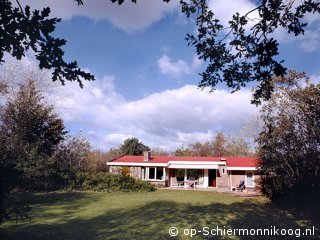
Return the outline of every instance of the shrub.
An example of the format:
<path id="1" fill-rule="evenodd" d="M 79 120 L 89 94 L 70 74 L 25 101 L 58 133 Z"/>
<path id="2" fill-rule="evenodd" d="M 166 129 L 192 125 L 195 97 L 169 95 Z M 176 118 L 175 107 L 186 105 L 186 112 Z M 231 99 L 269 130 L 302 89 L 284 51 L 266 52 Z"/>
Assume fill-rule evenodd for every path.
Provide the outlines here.
<path id="1" fill-rule="evenodd" d="M 89 190 L 98 191 L 106 191 L 110 192 L 119 191 L 131 192 L 136 191 L 152 191 L 156 190 L 155 186 L 147 182 L 141 180 L 137 180 L 129 176 L 122 175 L 117 174 L 103 173 L 86 173 L 80 172 L 76 174 L 76 178 L 72 185 L 71 184 L 71 189 L 76 190 L 81 190 L 85 191 Z"/>

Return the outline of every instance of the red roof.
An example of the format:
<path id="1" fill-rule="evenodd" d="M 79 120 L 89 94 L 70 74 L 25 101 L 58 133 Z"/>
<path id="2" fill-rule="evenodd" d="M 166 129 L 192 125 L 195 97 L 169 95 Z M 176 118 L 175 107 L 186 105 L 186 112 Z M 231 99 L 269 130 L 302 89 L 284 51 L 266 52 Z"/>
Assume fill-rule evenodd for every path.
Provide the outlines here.
<path id="1" fill-rule="evenodd" d="M 230 167 L 256 167 L 260 164 L 258 164 L 259 160 L 257 158 L 253 157 L 228 157 L 227 160 L 227 166 Z"/>
<path id="2" fill-rule="evenodd" d="M 167 163 L 170 161 L 202 161 L 215 162 L 219 161 L 222 162 L 226 161 L 226 165 L 229 167 L 256 167 L 257 165 L 257 159 L 253 157 L 196 157 L 174 156 L 152 156 L 150 160 L 148 161 L 143 161 L 144 157 L 142 156 L 132 156 L 127 155 L 116 158 L 110 162 L 119 163 Z"/>

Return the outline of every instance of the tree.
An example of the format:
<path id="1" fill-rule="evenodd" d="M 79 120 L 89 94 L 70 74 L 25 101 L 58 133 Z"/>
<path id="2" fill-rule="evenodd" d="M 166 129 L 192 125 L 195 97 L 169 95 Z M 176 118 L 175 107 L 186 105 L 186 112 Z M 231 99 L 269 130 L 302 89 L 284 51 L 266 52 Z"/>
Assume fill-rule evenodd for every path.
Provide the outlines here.
<path id="1" fill-rule="evenodd" d="M 188 17 L 195 17 L 197 28 L 197 35 L 188 34 L 186 38 L 189 44 L 194 46 L 199 57 L 208 63 L 206 70 L 200 74 L 202 79 L 199 84 L 199 88 L 210 87 L 213 91 L 219 83 L 225 83 L 233 92 L 245 87 L 248 83 L 257 82 L 258 84 L 254 93 L 252 103 L 259 104 L 263 100 L 268 100 L 273 92 L 272 77 L 277 76 L 284 77 L 288 70 L 284 65 L 284 60 L 278 59 L 279 51 L 279 43 L 274 37 L 274 33 L 277 28 L 282 28 L 295 36 L 303 34 L 308 23 L 304 18 L 308 13 L 315 14 L 320 14 L 320 4 L 318 0 L 291 1 L 277 0 L 265 0 L 257 1 L 254 8 L 243 14 L 235 13 L 227 26 L 223 26 L 220 20 L 215 17 L 214 11 L 209 8 L 206 0 L 192 0 L 188 1 L 180 0 L 182 12 Z M 23 9 L 17 0 L 19 8 L 14 8 L 9 0 L 0 0 L 0 38 L 2 44 L 0 50 L 0 62 L 3 61 L 4 51 L 20 60 L 26 51 L 31 48 L 35 52 L 40 68 L 53 69 L 53 80 L 68 80 L 77 81 L 81 84 L 81 77 L 87 80 L 94 80 L 93 76 L 80 70 L 76 62 L 66 63 L 63 59 L 64 52 L 61 48 L 67 41 L 52 37 L 51 34 L 54 30 L 55 26 L 61 19 L 49 18 L 50 8 L 46 8 L 41 11 L 37 10 L 31 13 L 29 5 Z M 125 0 L 110 0 L 115 3 L 122 4 Z M 80 5 L 84 4 L 84 0 L 74 0 Z M 137 0 L 130 0 L 136 4 Z M 167 3 L 171 0 L 162 0 Z"/>
<path id="2" fill-rule="evenodd" d="M 88 155 L 88 158 L 86 162 L 85 171 L 88 172 L 96 173 L 103 172 L 108 172 L 108 167 L 106 163 L 114 159 L 119 156 L 119 149 L 115 148 L 112 148 L 107 151 L 95 150 L 90 151 Z"/>
<path id="3" fill-rule="evenodd" d="M 27 6 L 23 9 L 18 0 L 16 1 L 19 7 L 13 7 L 11 0 L 0 0 L 0 37 L 1 41 L 0 48 L 0 63 L 4 63 L 4 53 L 6 52 L 10 54 L 14 57 L 19 60 L 24 56 L 27 51 L 32 50 L 35 54 L 36 59 L 38 60 L 40 69 L 52 69 L 52 80 L 55 81 L 60 80 L 63 85 L 66 80 L 71 81 L 77 81 L 81 87 L 83 86 L 81 80 L 94 80 L 94 76 L 91 74 L 81 70 L 76 61 L 69 63 L 65 62 L 63 58 L 64 54 L 62 47 L 66 44 L 66 40 L 53 37 L 52 34 L 55 29 L 55 25 L 62 20 L 61 19 L 55 18 L 49 18 L 50 12 L 50 8 L 48 7 L 40 11 L 38 10 L 30 11 L 30 7 Z"/>
<path id="4" fill-rule="evenodd" d="M 207 141 L 203 143 L 198 142 L 188 145 L 188 147 L 183 146 L 175 150 L 175 156 L 197 156 L 201 157 L 218 156 L 220 157 L 225 156 L 243 156 L 254 155 L 249 152 L 249 148 L 247 142 L 241 137 L 227 136 L 221 132 L 216 134 L 214 141 Z"/>
<path id="5" fill-rule="evenodd" d="M 91 143 L 85 138 L 81 132 L 80 132 L 75 136 L 73 137 L 69 136 L 62 144 L 61 149 L 63 154 L 61 155 L 63 156 L 61 160 L 62 161 L 66 163 L 66 167 L 71 167 L 76 171 L 82 171 L 84 170 L 88 160 L 88 156 L 91 150 Z"/>
<path id="6" fill-rule="evenodd" d="M 208 141 L 203 144 L 199 142 L 197 142 L 193 144 L 190 145 L 190 147 L 197 157 L 198 156 L 204 157 L 207 156 L 212 156 L 212 144 Z"/>
<path id="7" fill-rule="evenodd" d="M 293 1 L 275 0 L 267 0 L 257 1 L 255 7 L 248 12 L 242 15 L 236 12 L 230 20 L 228 26 L 223 26 L 220 21 L 215 16 L 214 11 L 209 9 L 206 0 L 197 0 L 185 1 L 181 0 L 182 12 L 188 16 L 195 15 L 198 31 L 197 35 L 188 34 L 186 38 L 190 45 L 194 45 L 199 58 L 209 62 L 205 71 L 200 74 L 202 79 L 198 87 L 211 87 L 212 91 L 219 83 L 224 82 L 233 92 L 238 90 L 247 85 L 247 83 L 254 82 L 259 83 L 253 95 L 252 103 L 259 104 L 263 100 L 269 100 L 274 89 L 271 80 L 273 76 L 282 77 L 286 74 L 287 70 L 284 64 L 284 60 L 278 59 L 279 51 L 279 43 L 274 37 L 274 33 L 277 28 L 282 28 L 288 32 L 297 36 L 304 33 L 304 30 L 307 25 L 304 16 L 308 13 L 320 13 L 320 4 L 318 0 Z"/>
<path id="8" fill-rule="evenodd" d="M 55 163 L 54 154 L 59 144 L 64 138 L 65 134 L 63 122 L 53 111 L 53 107 L 45 102 L 42 94 L 36 88 L 31 79 L 19 87 L 17 94 L 12 98 L 7 99 L 6 105 L 0 107 L 0 199 L 0 222 L 8 216 L 6 201 L 8 195 L 13 188 L 20 188 L 48 190 L 54 187 Z"/>
<path id="9" fill-rule="evenodd" d="M 0 95 L 4 95 L 7 91 L 7 85 L 4 83 L 0 82 Z"/>
<path id="10" fill-rule="evenodd" d="M 55 165 L 52 170 L 56 173 L 55 179 L 51 179 L 55 182 L 55 188 L 63 188 L 70 185 L 76 178 L 76 174 L 79 172 L 82 172 L 86 170 L 87 164 L 89 158 L 89 154 L 91 150 L 91 143 L 83 136 L 81 132 L 74 137 L 70 136 L 66 136 L 64 140 L 59 145 L 54 155 L 54 159 Z"/>
<path id="11" fill-rule="evenodd" d="M 220 132 L 215 136 L 215 138 L 212 143 L 212 148 L 214 157 L 215 156 L 225 156 L 229 154 L 227 154 L 226 143 L 226 139 L 224 134 Z"/>
<path id="12" fill-rule="evenodd" d="M 194 152 L 189 148 L 187 147 L 181 146 L 181 147 L 175 150 L 175 156 L 196 156 Z"/>
<path id="13" fill-rule="evenodd" d="M 125 140 L 123 144 L 120 146 L 119 151 L 120 155 L 134 155 L 138 156 L 142 155 L 144 151 L 150 151 L 150 149 L 149 147 L 145 145 L 136 138 L 132 137 Z"/>
<path id="14" fill-rule="evenodd" d="M 226 156 L 235 156 L 239 157 L 242 156 L 246 156 L 250 155 L 249 150 L 248 144 L 247 143 L 243 138 L 235 137 L 228 137 L 228 138 L 225 145 L 226 151 Z"/>
<path id="15" fill-rule="evenodd" d="M 151 154 L 154 156 L 168 156 L 170 155 L 169 152 L 165 150 L 160 147 L 154 147 L 153 149 L 152 147 Z"/>
<path id="16" fill-rule="evenodd" d="M 320 97 L 320 85 L 314 85 L 308 82 L 308 79 L 305 74 L 299 74 L 295 72 L 291 72 L 285 79 L 275 79 L 274 83 L 277 87 L 270 101 L 264 105 L 261 112 L 261 116 L 264 124 L 262 131 L 258 139 L 259 149 L 258 153 L 261 160 L 261 172 L 262 176 L 261 181 L 262 191 L 271 199 L 290 199 L 290 201 L 298 201 L 316 200 L 320 200 Z M 298 83 L 302 83 L 306 86 L 303 87 Z"/>
<path id="17" fill-rule="evenodd" d="M 40 92 L 36 89 L 32 79 L 20 86 L 17 95 L 14 99 L 8 99 L 7 103 L 1 110 L 1 120 L 0 131 L 5 149 L 6 155 L 4 161 L 14 163 L 14 168 L 22 174 L 21 177 L 26 180 L 26 187 L 33 187 L 39 184 L 45 184 L 50 173 L 50 167 L 53 162 L 52 158 L 59 144 L 64 138 L 66 133 L 64 129 L 63 121 L 53 112 L 53 106 L 45 103 L 44 98 Z"/>

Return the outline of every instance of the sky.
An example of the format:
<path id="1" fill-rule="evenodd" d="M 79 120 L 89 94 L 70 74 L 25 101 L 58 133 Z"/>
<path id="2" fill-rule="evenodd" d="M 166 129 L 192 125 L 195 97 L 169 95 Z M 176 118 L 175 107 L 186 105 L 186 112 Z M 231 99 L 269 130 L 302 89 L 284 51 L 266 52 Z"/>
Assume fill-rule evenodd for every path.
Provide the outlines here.
<path id="1" fill-rule="evenodd" d="M 213 139 L 216 133 L 221 131 L 227 134 L 237 134 L 257 116 L 259 108 L 250 104 L 252 92 L 249 87 L 232 94 L 222 86 L 212 93 L 207 89 L 201 90 L 196 87 L 200 79 L 199 72 L 205 69 L 206 63 L 198 59 L 192 46 L 188 46 L 185 38 L 188 33 L 196 33 L 194 22 L 180 13 L 178 0 L 173 0 L 168 4 L 158 0 L 139 0 L 137 5 L 127 1 L 122 5 L 113 4 L 108 0 L 87 0 L 80 8 L 73 0 L 20 0 L 23 7 L 27 4 L 34 8 L 50 7 L 53 15 L 62 18 L 62 22 L 57 25 L 54 35 L 67 40 L 67 44 L 64 48 L 66 61 L 77 60 L 80 67 L 94 74 L 97 81 L 84 83 L 84 88 L 80 89 L 76 83 L 67 83 L 54 94 L 64 96 L 55 103 L 59 115 L 63 118 L 67 129 L 74 134 L 80 131 L 91 141 L 94 148 L 106 150 L 119 146 L 127 137 L 136 137 L 151 148 L 160 147 L 168 151 L 198 141 L 203 142 Z M 288 68 L 306 72 L 315 81 L 320 81 L 320 16 L 308 15 L 306 19 L 310 23 L 304 36 L 295 37 L 280 29 L 274 34 L 280 43 L 280 58 L 285 60 L 285 64 Z M 236 11 L 245 12 L 253 8 L 253 3 L 248 0 L 209 0 L 209 5 L 224 24 Z M 31 57 L 24 60 L 24 64 L 35 65 Z"/>

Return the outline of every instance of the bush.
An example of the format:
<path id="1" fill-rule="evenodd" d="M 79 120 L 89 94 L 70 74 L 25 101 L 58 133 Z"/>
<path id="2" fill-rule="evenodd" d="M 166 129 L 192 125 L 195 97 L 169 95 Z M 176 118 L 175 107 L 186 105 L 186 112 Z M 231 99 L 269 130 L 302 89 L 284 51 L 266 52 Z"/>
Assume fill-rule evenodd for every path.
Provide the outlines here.
<path id="1" fill-rule="evenodd" d="M 110 192 L 119 191 L 131 192 L 140 191 L 154 191 L 156 190 L 155 186 L 150 183 L 141 180 L 137 180 L 129 176 L 120 175 L 116 174 L 104 173 L 87 173 L 79 172 L 76 176 L 75 182 L 71 185 L 71 189 L 76 190 L 81 190 L 85 191 L 89 190 L 98 191 L 106 191 Z"/>

